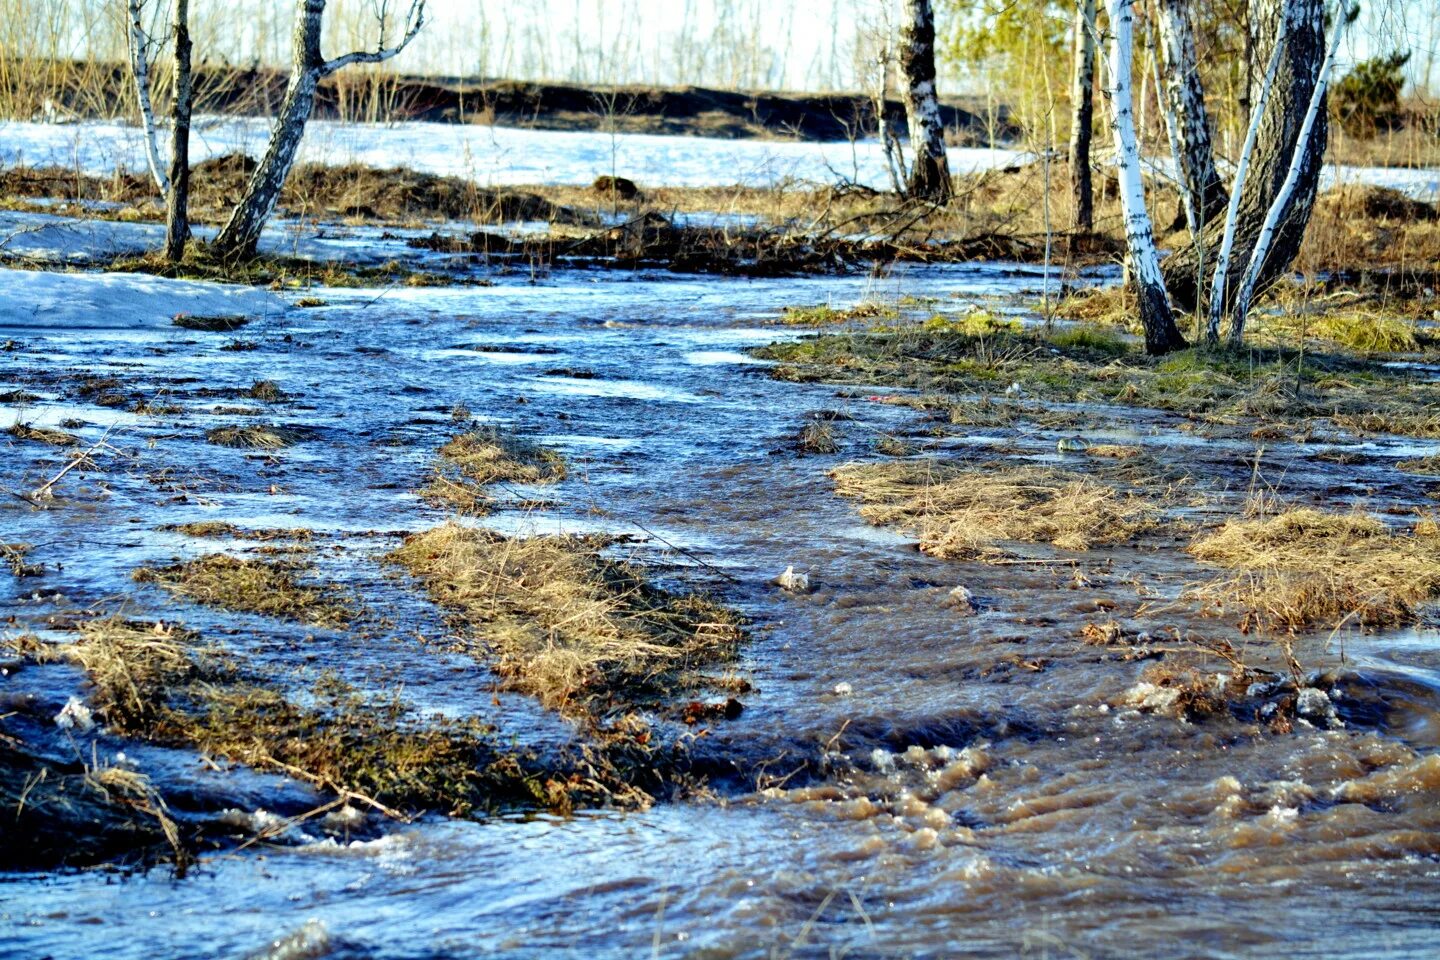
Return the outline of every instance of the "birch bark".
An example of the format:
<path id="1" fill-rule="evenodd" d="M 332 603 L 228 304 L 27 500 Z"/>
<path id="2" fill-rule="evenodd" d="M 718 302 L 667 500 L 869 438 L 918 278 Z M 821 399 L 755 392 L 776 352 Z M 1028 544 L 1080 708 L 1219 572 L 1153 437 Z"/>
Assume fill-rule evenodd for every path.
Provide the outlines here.
<path id="1" fill-rule="evenodd" d="M 1179 147 L 1180 168 L 1178 174 L 1193 198 L 1201 223 L 1208 221 L 1226 207 L 1227 198 L 1226 190 L 1215 165 L 1209 119 L 1204 100 L 1204 90 L 1198 70 L 1198 57 L 1188 9 L 1189 0 L 1157 0 L 1159 29 L 1165 80 L 1165 93 L 1169 117 L 1173 118 L 1172 130 Z"/>
<path id="2" fill-rule="evenodd" d="M 145 0 L 126 0 L 129 19 L 128 35 L 132 77 L 135 85 L 139 110 L 141 117 L 148 165 L 162 197 L 168 197 L 170 186 L 162 160 L 158 142 L 158 129 L 153 109 L 149 71 L 149 57 L 150 39 L 143 22 Z"/>
<path id="3" fill-rule="evenodd" d="M 413 0 L 406 17 L 406 28 L 402 39 L 393 47 L 378 46 L 375 51 L 356 51 L 328 61 L 321 54 L 321 29 L 327 0 L 296 0 L 296 16 L 292 44 L 292 68 L 284 99 L 265 154 L 248 182 L 245 193 L 213 244 L 215 251 L 225 257 L 253 257 L 264 225 L 272 214 L 284 183 L 293 165 L 309 118 L 312 113 L 319 81 L 340 69 L 353 63 L 378 63 L 396 56 L 412 41 L 425 22 L 425 0 Z"/>
<path id="4" fill-rule="evenodd" d="M 1291 205 L 1304 168 L 1308 164 L 1319 164 L 1325 151 L 1326 138 L 1314 134 L 1316 118 L 1323 110 L 1329 83 L 1343 33 L 1352 16 L 1348 3 L 1337 9 L 1330 45 L 1317 77 L 1306 113 L 1284 181 L 1271 204 L 1257 238 L 1256 243 L 1234 304 L 1229 337 L 1232 344 L 1238 345 L 1243 339 L 1245 323 L 1263 268 L 1267 261 L 1282 217 Z"/>
<path id="5" fill-rule="evenodd" d="M 949 201 L 953 193 L 943 135 L 943 126 L 936 87 L 934 11 L 931 0 L 905 0 L 905 19 L 902 25 L 900 65 L 905 84 L 905 94 L 913 163 L 908 189 L 911 195 L 941 202 Z"/>
<path id="6" fill-rule="evenodd" d="M 1255 146 L 1244 185 L 1231 186 L 1232 201 L 1237 211 L 1228 279 L 1244 275 L 1263 223 L 1287 176 L 1325 54 L 1323 0 L 1256 0 L 1256 49 L 1270 60 L 1283 30 L 1284 41 L 1267 102 L 1262 107 L 1256 100 L 1265 83 L 1259 78 L 1259 89 L 1251 90 L 1252 121 L 1256 126 Z M 1269 257 L 1262 263 L 1256 285 L 1257 295 L 1288 268 L 1298 249 L 1315 200 L 1322 164 L 1319 153 L 1304 150 L 1297 180 L 1282 207 Z M 1196 309 L 1205 292 L 1214 288 L 1212 277 L 1218 257 L 1201 254 L 1216 247 L 1225 230 L 1218 217 L 1209 222 L 1199 244 L 1177 250 L 1162 265 L 1174 303 L 1185 309 Z M 1229 282 L 1221 287 L 1221 315 L 1231 310 L 1239 284 Z M 1323 110 L 1313 119 L 1311 135 L 1326 141 L 1328 119 Z"/>
<path id="7" fill-rule="evenodd" d="M 1134 119 L 1132 73 L 1133 51 L 1133 0 L 1107 0 L 1111 37 L 1108 70 L 1111 122 L 1117 161 L 1120 198 L 1125 225 L 1129 279 L 1137 294 L 1147 353 L 1160 354 L 1186 346 L 1186 342 L 1175 325 L 1154 240 L 1153 229 L 1146 205 Z"/>

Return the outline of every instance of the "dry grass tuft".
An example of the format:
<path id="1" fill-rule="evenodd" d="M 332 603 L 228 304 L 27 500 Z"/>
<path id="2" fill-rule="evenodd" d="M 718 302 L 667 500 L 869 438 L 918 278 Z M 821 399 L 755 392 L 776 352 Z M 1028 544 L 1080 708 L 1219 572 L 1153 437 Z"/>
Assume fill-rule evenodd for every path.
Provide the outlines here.
<path id="1" fill-rule="evenodd" d="M 288 395 L 272 380 L 256 380 L 244 394 L 247 398 L 268 403 L 276 403 L 288 399 Z"/>
<path id="2" fill-rule="evenodd" d="M 313 531 L 307 528 L 243 528 L 225 521 L 196 521 L 188 523 L 163 525 L 159 529 L 166 532 L 173 532 L 195 537 L 256 540 L 265 541 L 283 539 L 307 541 L 313 537 Z"/>
<path id="3" fill-rule="evenodd" d="M 700 597 L 671 595 L 648 584 L 634 567 L 600 556 L 601 541 L 569 536 L 511 538 L 450 523 L 411 536 L 386 558 L 415 574 L 440 604 L 457 612 L 498 660 L 496 670 L 517 689 L 535 696 L 548 707 L 568 712 L 595 711 L 618 701 L 629 702 L 678 686 L 681 673 L 730 657 L 740 637 L 739 619 L 727 610 Z"/>
<path id="4" fill-rule="evenodd" d="M 17 439 L 34 441 L 62 447 L 75 446 L 79 444 L 79 439 L 68 433 L 58 430 L 37 427 L 17 421 L 5 431 Z"/>
<path id="5" fill-rule="evenodd" d="M 564 479 L 567 472 L 565 461 L 557 452 L 524 441 L 491 428 L 463 433 L 440 447 L 438 464 L 429 482 L 420 492 L 427 501 L 449 507 L 467 515 L 482 515 L 489 511 L 493 499 L 482 489 L 486 485 L 499 482 L 535 484 L 552 484 Z"/>
<path id="6" fill-rule="evenodd" d="M 209 430 L 205 436 L 209 443 L 221 446 L 244 449 L 278 449 L 288 447 L 305 439 L 304 431 L 287 428 L 262 425 L 222 427 Z"/>
<path id="7" fill-rule="evenodd" d="M 181 313 L 172 318 L 173 325 L 185 329 L 204 332 L 232 332 L 249 323 L 249 318 L 242 315 L 222 316 L 198 316 Z"/>
<path id="8" fill-rule="evenodd" d="M 1063 549 L 1084 550 L 1096 544 L 1122 543 L 1158 525 L 1158 510 L 1151 502 L 1085 475 L 1037 467 L 964 469 L 927 461 L 845 465 L 831 472 L 838 494 L 861 501 L 860 514 L 874 524 L 895 525 L 918 536 L 922 551 L 942 558 L 996 560 L 1006 555 L 994 545 L 1002 541 L 1045 542 Z"/>
<path id="9" fill-rule="evenodd" d="M 1415 621 L 1417 605 L 1440 595 L 1440 541 L 1432 521 L 1421 520 L 1410 534 L 1393 531 L 1377 517 L 1361 513 L 1338 514 L 1298 508 L 1262 519 L 1232 520 L 1218 530 L 1195 539 L 1188 551 L 1200 560 L 1240 571 L 1238 576 L 1198 587 L 1193 594 L 1221 608 L 1242 610 L 1242 629 L 1296 632 L 1316 627 L 1338 627 L 1349 623 L 1376 628 Z"/>
<path id="10" fill-rule="evenodd" d="M 195 602 L 228 610 L 254 613 L 298 621 L 317 626 L 338 627 L 346 625 L 354 615 L 354 604 L 338 602 L 335 587 L 302 585 L 296 578 L 303 568 L 296 564 L 244 559 L 224 554 L 212 554 L 194 560 L 156 568 L 140 568 L 133 573 L 136 581 L 159 584 L 176 595 Z"/>
<path id="11" fill-rule="evenodd" d="M 1397 468 L 1406 472 L 1427 475 L 1440 475 L 1440 454 L 1436 454 L 1425 457 L 1397 462 Z"/>
<path id="12" fill-rule="evenodd" d="M 812 420 L 804 425 L 800 431 L 796 441 L 797 447 L 802 454 L 833 454 L 839 451 L 839 446 L 834 425 L 830 422 L 819 420 Z"/>

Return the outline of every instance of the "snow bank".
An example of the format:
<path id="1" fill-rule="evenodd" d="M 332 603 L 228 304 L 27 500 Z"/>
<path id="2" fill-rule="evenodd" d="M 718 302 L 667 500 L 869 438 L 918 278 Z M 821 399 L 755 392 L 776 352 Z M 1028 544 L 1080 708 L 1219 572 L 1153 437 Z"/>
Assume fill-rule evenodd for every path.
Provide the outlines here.
<path id="1" fill-rule="evenodd" d="M 598 175 L 616 173 L 650 186 L 766 186 L 793 179 L 830 183 L 849 178 L 879 188 L 889 185 L 879 142 L 838 143 L 743 141 L 699 137 L 530 130 L 463 124 L 418 123 L 370 124 L 311 121 L 301 147 L 301 160 L 332 164 L 357 163 L 377 168 L 400 167 L 467 178 L 483 185 L 549 184 L 588 185 Z M 90 121 L 72 124 L 0 123 L 0 165 L 56 165 L 102 176 L 120 168 L 145 170 L 144 144 L 139 129 L 125 124 Z M 264 153 L 271 125 L 265 118 L 209 118 L 192 133 L 191 162 L 238 151 L 257 157 Z M 950 168 L 957 173 L 1013 164 L 1023 155 L 1016 150 L 950 149 Z"/>
<path id="2" fill-rule="evenodd" d="M 94 330 L 129 330 L 170 327 L 174 316 L 183 313 L 200 316 L 248 316 L 253 318 L 281 312 L 285 304 L 269 292 L 252 288 L 121 273 L 99 274 L 61 273 L 0 269 L 0 330 L 63 331 Z"/>
<path id="3" fill-rule="evenodd" d="M 301 148 L 301 160 L 333 164 L 356 163 L 379 168 L 406 167 L 425 172 L 463 177 L 484 185 L 552 184 L 586 185 L 599 175 L 617 173 L 649 186 L 767 186 L 791 180 L 830 183 L 846 178 L 882 190 L 890 186 L 879 142 L 833 143 L 733 140 L 700 137 L 531 130 L 464 124 L 419 123 L 369 124 L 311 121 Z M 125 123 L 90 121 L 71 124 L 0 122 L 0 165 L 56 165 L 100 176 L 121 168 L 142 172 L 146 165 L 141 131 Z M 209 117 L 197 125 L 192 137 L 192 162 L 236 152 L 260 157 L 269 138 L 269 119 Z M 1342 181 L 1393 187 L 1415 198 L 1433 202 L 1440 197 L 1440 169 L 1326 167 L 1321 189 Z M 1026 153 L 1009 149 L 951 148 L 948 153 L 951 170 L 957 174 L 1012 165 L 1028 158 Z M 1146 166 L 1164 166 L 1158 156 Z"/>

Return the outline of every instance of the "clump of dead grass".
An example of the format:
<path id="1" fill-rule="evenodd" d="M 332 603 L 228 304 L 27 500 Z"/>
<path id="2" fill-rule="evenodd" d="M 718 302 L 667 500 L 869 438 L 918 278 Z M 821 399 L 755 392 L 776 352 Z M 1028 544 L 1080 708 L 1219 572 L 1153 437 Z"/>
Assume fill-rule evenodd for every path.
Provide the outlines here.
<path id="1" fill-rule="evenodd" d="M 340 593 L 332 586 L 302 584 L 298 578 L 304 568 L 295 563 L 245 559 L 225 554 L 210 554 L 197 559 L 161 567 L 144 567 L 134 571 L 134 579 L 140 582 L 158 584 L 177 596 L 202 604 L 228 610 L 254 613 L 294 620 L 316 626 L 339 627 L 348 624 L 355 614 L 353 601 L 342 603 Z"/>
<path id="2" fill-rule="evenodd" d="M 62 447 L 75 446 L 79 444 L 78 438 L 61 430 L 39 427 L 17 421 L 5 431 L 17 439 L 39 442 Z"/>
<path id="3" fill-rule="evenodd" d="M 1200 560 L 1238 571 L 1238 575 L 1195 588 L 1192 594 L 1222 610 L 1240 610 L 1242 629 L 1297 632 L 1317 627 L 1337 627 L 1350 624 L 1376 628 L 1415 621 L 1417 605 L 1440 595 L 1440 536 L 1436 536 L 1434 522 L 1420 521 L 1409 533 L 1393 530 L 1379 518 L 1365 513 L 1330 513 L 1302 507 L 1262 518 L 1233 520 L 1193 541 L 1188 551 Z"/>
<path id="4" fill-rule="evenodd" d="M 343 684 L 316 684 L 316 707 L 300 707 L 272 687 L 244 677 L 238 665 L 201 646 L 198 634 L 173 625 L 140 623 L 113 617 L 81 622 L 74 643 L 30 645 L 27 654 L 39 661 L 68 660 L 83 668 L 92 685 L 91 698 L 99 716 L 112 732 L 168 745 L 190 747 L 211 756 L 288 774 L 395 816 L 426 809 L 458 815 L 520 803 L 568 812 L 578 798 L 608 799 L 612 794 L 591 795 L 592 783 L 579 777 L 532 767 L 528 757 L 496 749 L 492 730 L 474 721 L 433 721 L 417 726 L 410 711 L 397 700 L 362 696 Z M 115 789 L 126 785 L 113 775 L 99 785 Z"/>
<path id="5" fill-rule="evenodd" d="M 248 425 L 216 428 L 207 431 L 206 438 L 209 443 L 226 447 L 244 449 L 279 449 L 291 446 L 305 439 L 304 431 L 289 428 L 263 425 Z"/>
<path id="6" fill-rule="evenodd" d="M 1007 555 L 995 545 L 1004 541 L 1049 543 L 1064 550 L 1085 550 L 1095 545 L 1124 543 L 1159 524 L 1159 510 L 1152 501 L 1080 473 L 1037 467 L 965 469 L 929 460 L 849 465 L 831 471 L 838 494 L 861 501 L 860 514 L 874 524 L 897 526 L 919 537 L 921 550 L 941 558 L 999 560 Z"/>
<path id="7" fill-rule="evenodd" d="M 1428 456 L 1401 461 L 1397 463 L 1397 468 L 1406 472 L 1427 475 L 1440 475 L 1440 453 Z"/>
<path id="8" fill-rule="evenodd" d="M 284 539 L 302 541 L 309 541 L 313 535 L 313 531 L 307 528 L 243 528 L 226 521 L 196 521 L 187 523 L 162 525 L 159 529 L 166 532 L 174 532 L 194 537 L 257 540 L 265 541 Z"/>
<path id="9" fill-rule="evenodd" d="M 840 448 L 833 423 L 822 420 L 810 420 L 801 429 L 796 440 L 797 449 L 803 454 L 812 454 L 823 455 L 837 453 Z"/>
<path id="10" fill-rule="evenodd" d="M 700 596 L 676 596 L 653 587 L 634 567 L 602 556 L 603 541 L 571 536 L 507 537 L 450 523 L 411 536 L 386 558 L 416 575 L 440 604 L 454 610 L 496 660 L 496 669 L 514 688 L 537 697 L 548 707 L 571 713 L 594 712 L 618 702 L 630 703 L 675 688 L 684 672 L 731 657 L 741 634 L 737 616 Z"/>
<path id="11" fill-rule="evenodd" d="M 552 484 L 564 479 L 568 470 L 563 457 L 557 452 L 506 434 L 493 427 L 457 435 L 439 449 L 439 460 L 430 480 L 420 493 L 427 501 L 452 508 L 467 515 L 480 515 L 488 512 L 493 501 L 483 488 L 494 483 Z"/>

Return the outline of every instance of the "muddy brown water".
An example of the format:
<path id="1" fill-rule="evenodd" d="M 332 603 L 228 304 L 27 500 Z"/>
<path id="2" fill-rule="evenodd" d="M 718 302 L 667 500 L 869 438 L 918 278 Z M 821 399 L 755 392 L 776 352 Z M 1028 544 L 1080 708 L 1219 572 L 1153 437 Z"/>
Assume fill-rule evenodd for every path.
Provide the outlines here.
<path id="1" fill-rule="evenodd" d="M 34 542 L 43 577 L 0 579 L 0 599 L 19 625 L 87 603 L 140 616 L 177 618 L 272 669 L 300 695 L 327 669 L 364 689 L 402 691 L 420 711 L 483 716 L 527 744 L 562 743 L 570 729 L 523 697 L 498 693 L 484 667 L 416 640 L 444 636 L 444 620 L 415 587 L 376 561 L 398 535 L 444 519 L 412 495 L 458 406 L 565 452 L 573 477 L 555 488 L 501 490 L 502 500 L 553 499 L 549 510 L 502 512 L 478 522 L 507 531 L 606 530 L 636 537 L 626 548 L 667 585 L 711 590 L 755 621 L 739 670 L 755 684 L 740 718 L 712 727 L 693 749 L 716 779 L 715 800 L 663 802 L 644 812 L 422 821 L 351 842 L 312 835 L 207 858 L 187 879 L 83 870 L 0 876 L 0 953 L 5 956 L 566 957 L 1059 957 L 1434 956 L 1440 898 L 1440 639 L 1431 627 L 1312 643 L 1307 662 L 1337 668 L 1343 639 L 1342 729 L 1268 733 L 1228 717 L 1189 722 L 1124 706 L 1146 662 L 1127 662 L 1076 639 L 1084 623 L 1109 618 L 1238 638 L 1231 626 L 1167 604 L 1203 571 L 1180 560 L 1174 538 L 1078 555 L 1034 548 L 1026 556 L 1060 562 L 998 567 L 929 559 L 904 536 L 865 524 L 824 477 L 829 466 L 874 455 L 874 440 L 889 431 L 972 459 L 999 445 L 1017 459 L 1061 463 L 1054 430 L 947 428 L 939 438 L 918 412 L 874 401 L 887 391 L 777 382 L 744 349 L 804 332 L 770 325 L 782 306 L 917 294 L 941 297 L 938 309 L 1002 308 L 1039 282 L 1029 269 L 979 264 L 869 278 L 744 281 L 558 272 L 537 285 L 502 277 L 496 287 L 322 292 L 329 305 L 258 322 L 231 336 L 188 332 L 21 334 L 0 367 L 3 388 L 24 387 L 43 399 L 0 415 L 50 425 L 75 416 L 86 439 L 117 423 L 118 456 L 67 485 L 64 504 L 39 512 L 15 500 L 0 507 L 5 540 Z M 246 545 L 159 532 L 159 525 L 220 518 L 245 526 L 311 526 L 320 570 L 362 596 L 370 615 L 352 631 L 322 631 L 180 604 L 128 578 L 138 565 Z M 1336 436 L 1314 445 L 1266 443 L 1265 471 L 1287 496 L 1328 506 L 1412 507 L 1423 491 L 1397 482 L 1388 464 L 1427 445 Z M 1137 443 L 1223 504 L 1247 493 L 1257 444 L 1238 433 L 1196 437 L 1172 418 L 1096 410 L 1095 439 Z M 309 791 L 270 775 L 204 772 L 194 756 L 98 737 L 97 751 L 122 751 L 159 783 L 194 783 L 232 798 L 241 812 L 303 808 Z M 207 411 L 237 405 L 263 407 L 262 421 L 310 428 L 313 439 L 274 454 L 207 446 L 204 429 L 248 418 Z M 186 415 L 145 419 L 75 399 L 77 375 L 116 376 L 128 396 L 172 399 Z M 71 668 L 26 668 L 0 680 L 6 694 L 31 693 L 55 711 L 84 685 Z M 64 453 L 14 444 L 0 466 L 4 487 L 24 488 L 56 469 Z M 811 412 L 835 411 L 840 454 L 799 457 L 793 439 Z M 273 379 L 294 399 L 269 406 L 225 395 Z M 785 593 L 769 582 L 789 564 L 811 575 L 810 593 Z M 1339 466 L 1312 457 L 1329 446 L 1366 454 L 1363 465 Z M 978 599 L 979 613 L 965 617 L 945 600 L 961 584 Z M 221 350 L 239 336 L 257 349 Z"/>

